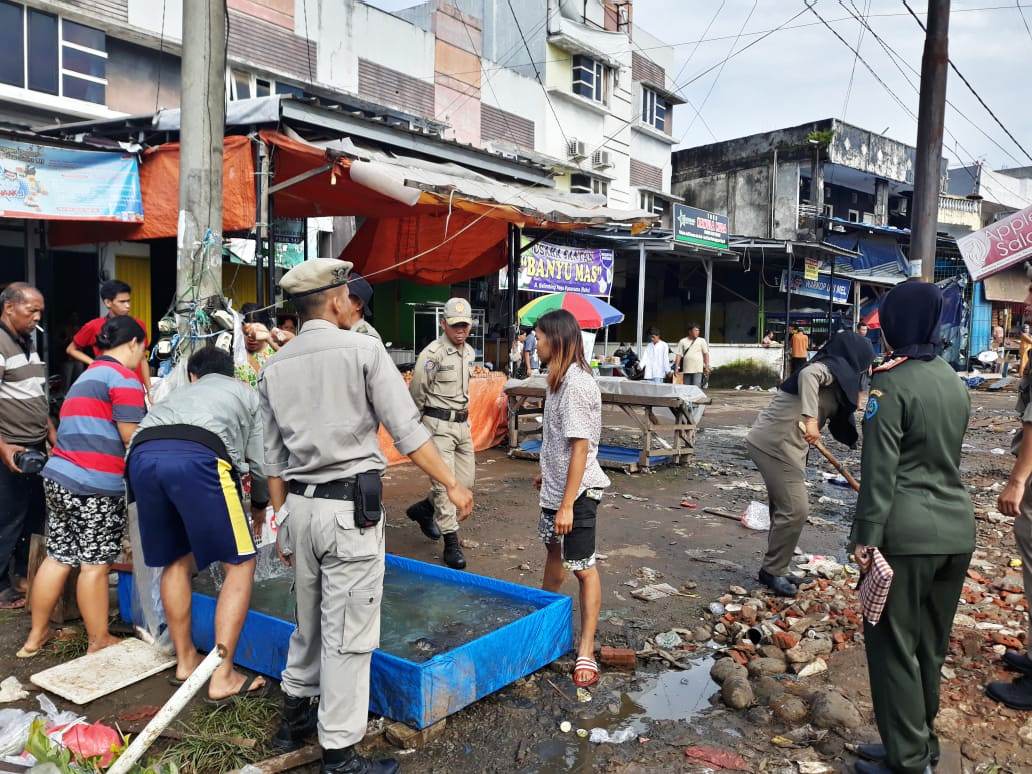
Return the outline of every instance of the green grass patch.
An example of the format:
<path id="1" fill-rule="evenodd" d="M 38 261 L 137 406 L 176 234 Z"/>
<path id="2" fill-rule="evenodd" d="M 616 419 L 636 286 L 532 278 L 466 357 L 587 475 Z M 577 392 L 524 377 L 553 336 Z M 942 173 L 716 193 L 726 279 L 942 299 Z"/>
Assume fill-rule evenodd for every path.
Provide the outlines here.
<path id="1" fill-rule="evenodd" d="M 164 764 L 172 764 L 184 774 L 202 774 L 231 771 L 268 757 L 265 743 L 271 735 L 271 727 L 278 714 L 278 704 L 269 698 L 242 698 L 228 706 L 219 708 L 206 707 L 198 708 L 187 720 L 176 725 L 174 729 L 185 737 L 169 747 L 159 761 Z M 254 740 L 256 744 L 250 747 L 243 743 L 247 740 Z"/>
<path id="2" fill-rule="evenodd" d="M 715 389 L 731 389 L 740 385 L 744 388 L 756 386 L 766 389 L 780 384 L 780 374 L 772 368 L 759 361 L 750 359 L 741 359 L 713 369 L 710 374 L 709 381 L 709 387 Z"/>

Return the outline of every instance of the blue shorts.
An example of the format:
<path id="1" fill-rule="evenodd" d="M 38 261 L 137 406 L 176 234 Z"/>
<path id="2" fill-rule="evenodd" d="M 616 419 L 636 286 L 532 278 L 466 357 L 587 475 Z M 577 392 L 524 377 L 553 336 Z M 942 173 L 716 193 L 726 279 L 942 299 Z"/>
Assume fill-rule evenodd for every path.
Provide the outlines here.
<path id="1" fill-rule="evenodd" d="M 127 473 L 130 489 L 137 505 L 142 547 L 146 566 L 163 568 L 192 552 L 199 570 L 214 562 L 238 564 L 254 557 L 255 547 L 250 526 L 245 514 L 232 466 L 203 444 L 182 440 L 150 440 L 133 448 L 128 458 Z"/>

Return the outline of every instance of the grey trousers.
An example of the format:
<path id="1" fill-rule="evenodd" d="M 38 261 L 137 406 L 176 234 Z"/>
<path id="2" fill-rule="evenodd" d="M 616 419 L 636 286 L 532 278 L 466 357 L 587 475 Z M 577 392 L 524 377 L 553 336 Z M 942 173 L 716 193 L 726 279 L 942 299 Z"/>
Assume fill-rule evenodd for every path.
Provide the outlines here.
<path id="1" fill-rule="evenodd" d="M 453 423 L 424 415 L 422 422 L 430 433 L 441 457 L 462 485 L 472 489 L 475 481 L 475 455 L 469 422 Z M 433 503 L 436 523 L 442 534 L 455 533 L 460 528 L 455 506 L 449 499 L 444 486 L 435 481 L 431 484 L 431 494 L 430 498 Z"/>
<path id="2" fill-rule="evenodd" d="M 339 749 L 353 746 L 365 736 L 368 718 L 371 652 L 380 644 L 380 612 L 384 572 L 384 519 L 375 527 L 359 531 L 354 522 L 354 504 L 348 501 L 317 499 L 291 494 L 287 498 L 289 516 L 279 524 L 280 546 L 293 551 L 297 627 L 290 640 L 286 668 L 282 674 L 282 690 L 293 697 L 320 697 L 317 733 L 323 749 Z"/>
<path id="3" fill-rule="evenodd" d="M 800 536 L 808 516 L 808 497 L 805 485 L 805 471 L 785 461 L 776 458 L 760 450 L 746 440 L 748 454 L 759 470 L 767 489 L 771 523 L 768 539 L 768 547 L 761 568 L 774 575 L 783 575 L 787 572 Z"/>
<path id="4" fill-rule="evenodd" d="M 1022 563 L 1024 587 L 1026 598 L 1026 607 L 1032 612 L 1032 481 L 1030 481 L 1025 491 L 1020 507 L 1020 514 L 1015 520 L 1013 528 L 1017 546 Z M 1028 648 L 1032 648 L 1032 622 L 1029 623 L 1029 637 L 1026 642 Z"/>

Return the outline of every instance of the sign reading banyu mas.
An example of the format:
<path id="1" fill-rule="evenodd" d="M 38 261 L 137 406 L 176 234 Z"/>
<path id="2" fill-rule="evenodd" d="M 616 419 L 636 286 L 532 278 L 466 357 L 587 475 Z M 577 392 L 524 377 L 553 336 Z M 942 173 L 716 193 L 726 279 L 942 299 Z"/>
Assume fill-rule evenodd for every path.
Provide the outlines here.
<path id="1" fill-rule="evenodd" d="M 673 211 L 674 239 L 678 243 L 692 244 L 719 249 L 726 249 L 728 245 L 728 220 L 727 216 L 714 213 L 675 203 Z"/>
<path id="2" fill-rule="evenodd" d="M 957 244 L 973 281 L 978 280 L 1028 259 L 1032 259 L 1032 205 L 980 230 L 957 239 Z"/>
<path id="3" fill-rule="evenodd" d="M 543 293 L 562 292 L 574 292 L 596 296 L 609 297 L 612 291 L 614 254 L 612 250 L 602 249 L 587 249 L 539 242 L 522 255 L 518 279 L 518 290 Z M 507 270 L 502 268 L 499 279 L 500 290 L 508 290 Z"/>
<path id="4" fill-rule="evenodd" d="M 97 221 L 142 222 L 144 217 L 137 159 L 134 155 L 120 152 L 87 151 L 0 139 L 0 217 L 58 220 L 63 219 Z"/>
<path id="5" fill-rule="evenodd" d="M 807 280 L 802 273 L 793 271 L 792 276 L 791 294 L 812 297 L 827 301 L 829 297 L 830 276 L 822 274 L 815 280 Z M 845 304 L 850 303 L 850 292 L 852 288 L 851 280 L 835 277 L 834 282 L 834 303 Z M 788 272 L 783 270 L 781 281 L 781 292 L 786 292 L 786 280 Z"/>

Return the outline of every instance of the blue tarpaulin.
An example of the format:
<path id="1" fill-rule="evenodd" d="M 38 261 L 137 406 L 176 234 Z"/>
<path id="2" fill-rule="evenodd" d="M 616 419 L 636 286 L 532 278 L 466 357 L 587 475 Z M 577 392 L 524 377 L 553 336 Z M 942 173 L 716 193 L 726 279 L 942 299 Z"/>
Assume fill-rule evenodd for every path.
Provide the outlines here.
<path id="1" fill-rule="evenodd" d="M 493 595 L 502 595 L 537 608 L 533 612 L 463 645 L 418 664 L 380 650 L 373 651 L 370 681 L 370 711 L 419 729 L 424 728 L 556 660 L 573 649 L 572 600 L 566 596 L 388 554 L 387 567 L 419 574 L 430 580 L 477 588 Z M 287 649 L 295 624 L 254 610 L 247 613 L 234 662 L 278 680 L 286 664 Z M 214 647 L 215 598 L 195 592 L 192 598 L 192 634 L 195 644 L 204 651 Z M 132 573 L 119 573 L 118 591 L 121 617 L 127 621 L 132 621 Z"/>
<path id="2" fill-rule="evenodd" d="M 854 269 L 867 269 L 892 263 L 896 264 L 901 271 L 906 272 L 908 268 L 907 262 L 895 237 L 891 235 L 871 235 L 858 232 L 839 233 L 833 232 L 825 235 L 825 241 L 838 247 L 860 253 L 860 257 L 852 258 L 850 262 Z"/>

